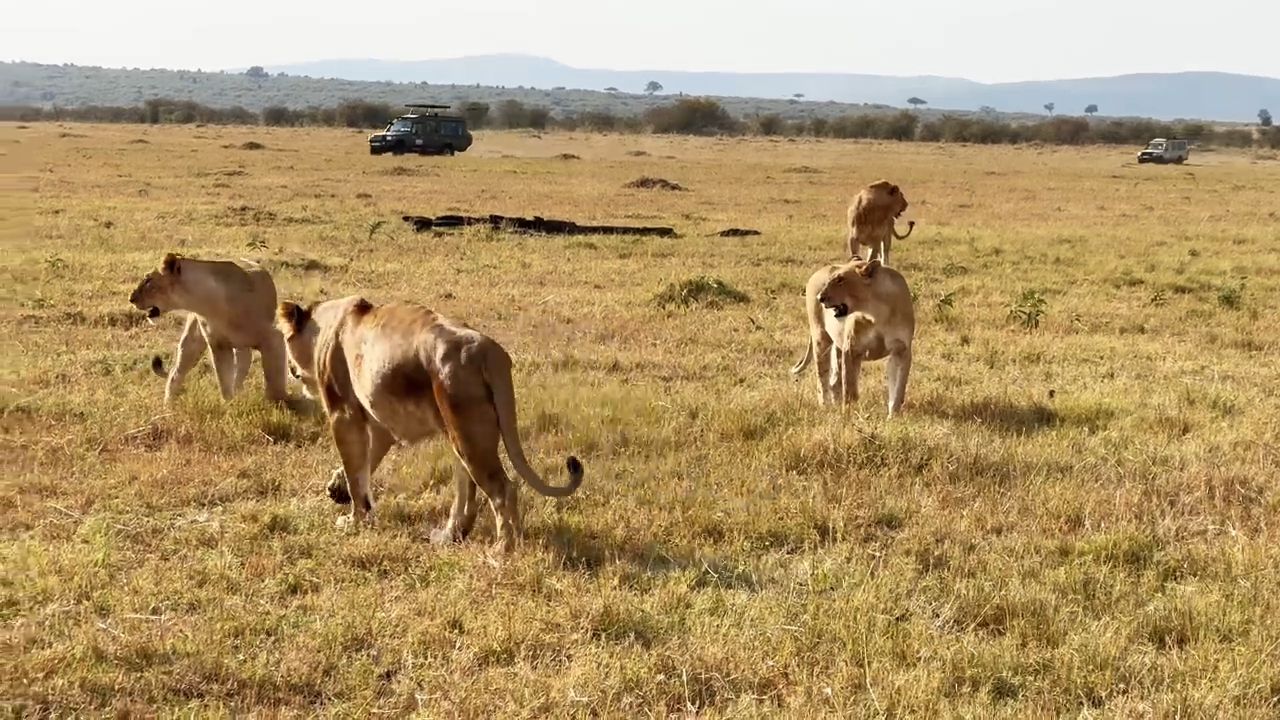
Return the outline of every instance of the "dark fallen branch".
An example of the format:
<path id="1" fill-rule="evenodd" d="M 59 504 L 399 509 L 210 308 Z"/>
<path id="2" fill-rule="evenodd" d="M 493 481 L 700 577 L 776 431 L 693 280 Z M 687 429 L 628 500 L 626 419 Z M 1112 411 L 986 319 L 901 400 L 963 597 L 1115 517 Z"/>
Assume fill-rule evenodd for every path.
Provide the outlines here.
<path id="1" fill-rule="evenodd" d="M 708 237 L 738 237 L 757 236 L 762 234 L 759 230 L 744 228 L 729 228 L 708 235 Z"/>
<path id="2" fill-rule="evenodd" d="M 670 227 L 625 226 L 605 225 L 580 225 L 571 221 L 548 219 L 537 216 L 532 218 L 512 217 L 497 215 L 479 216 L 445 215 L 433 217 L 428 216 L 404 215 L 402 220 L 413 227 L 415 232 L 474 226 L 487 226 L 502 230 L 544 234 L 567 235 L 616 235 L 677 237 L 676 231 Z"/>

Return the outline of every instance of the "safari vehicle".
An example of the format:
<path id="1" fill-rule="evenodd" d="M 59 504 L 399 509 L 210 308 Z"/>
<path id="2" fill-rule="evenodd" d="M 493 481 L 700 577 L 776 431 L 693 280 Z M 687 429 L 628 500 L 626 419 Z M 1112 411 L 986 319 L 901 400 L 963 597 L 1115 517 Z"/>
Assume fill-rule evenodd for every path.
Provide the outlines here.
<path id="1" fill-rule="evenodd" d="M 1189 158 L 1190 148 L 1189 141 L 1182 139 L 1171 139 L 1157 138 L 1150 141 L 1144 149 L 1137 156 L 1138 163 L 1175 163 L 1180 164 Z"/>
<path id="2" fill-rule="evenodd" d="M 440 114 L 439 110 L 447 110 L 449 106 L 426 104 L 406 104 L 411 112 L 393 119 L 382 132 L 371 134 L 368 139 L 371 156 L 389 153 L 397 155 L 408 153 L 452 155 L 467 150 L 472 144 L 472 136 L 467 128 L 465 118 L 456 115 Z"/>

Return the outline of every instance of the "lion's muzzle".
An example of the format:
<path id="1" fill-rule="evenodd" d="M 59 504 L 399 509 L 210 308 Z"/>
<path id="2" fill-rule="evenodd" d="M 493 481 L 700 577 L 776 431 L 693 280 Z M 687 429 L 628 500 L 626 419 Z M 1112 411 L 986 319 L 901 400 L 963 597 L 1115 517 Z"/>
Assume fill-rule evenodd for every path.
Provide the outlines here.
<path id="1" fill-rule="evenodd" d="M 850 310 L 846 302 L 837 302 L 824 293 L 818 296 L 819 303 L 825 308 L 832 310 L 836 318 L 843 318 L 849 315 Z"/>

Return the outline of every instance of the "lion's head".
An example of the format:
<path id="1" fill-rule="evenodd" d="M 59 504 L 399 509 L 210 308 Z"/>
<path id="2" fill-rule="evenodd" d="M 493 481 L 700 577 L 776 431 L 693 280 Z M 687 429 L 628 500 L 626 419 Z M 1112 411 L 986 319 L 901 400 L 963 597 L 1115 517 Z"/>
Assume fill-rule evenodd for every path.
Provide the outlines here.
<path id="1" fill-rule="evenodd" d="M 878 260 L 865 261 L 856 260 L 845 265 L 838 271 L 832 274 L 818 295 L 818 299 L 823 307 L 832 310 L 837 318 L 844 318 L 866 304 L 874 292 L 872 285 L 874 277 L 883 264 Z"/>
<path id="2" fill-rule="evenodd" d="M 859 224 L 868 223 L 877 223 L 898 218 L 910 206 L 899 186 L 886 180 L 880 180 L 869 185 L 860 193 L 855 203 L 856 211 L 855 222 Z"/>
<path id="3" fill-rule="evenodd" d="M 182 275 L 182 258 L 174 253 L 167 253 L 164 258 L 160 268 L 147 274 L 131 294 L 129 300 L 135 307 L 146 312 L 148 319 L 155 319 L 165 312 L 184 306 L 184 291 Z"/>
<path id="4" fill-rule="evenodd" d="M 350 296 L 345 298 L 313 303 L 307 307 L 291 302 L 283 302 L 278 305 L 276 315 L 276 326 L 284 337 L 287 352 L 294 376 L 302 381 L 307 395 L 312 398 L 319 397 L 319 389 L 327 380 L 324 376 L 327 372 L 316 356 L 317 347 L 321 347 L 321 353 L 325 352 L 326 342 L 331 346 L 340 327 L 350 318 L 359 318 L 374 308 L 370 302 L 359 296 Z"/>
<path id="5" fill-rule="evenodd" d="M 278 307 L 276 317 L 276 325 L 284 337 L 291 368 L 295 377 L 303 382 L 305 393 L 310 397 L 318 397 L 318 383 L 316 378 L 314 354 L 319 328 L 313 317 L 313 312 L 316 306 L 304 307 L 294 302 L 281 302 Z"/>

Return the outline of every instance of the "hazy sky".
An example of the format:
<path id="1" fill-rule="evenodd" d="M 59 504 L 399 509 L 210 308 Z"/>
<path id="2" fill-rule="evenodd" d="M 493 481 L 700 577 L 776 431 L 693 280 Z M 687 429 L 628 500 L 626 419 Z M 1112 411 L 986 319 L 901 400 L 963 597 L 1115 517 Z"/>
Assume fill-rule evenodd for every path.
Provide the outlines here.
<path id="1" fill-rule="evenodd" d="M 359 3 L 322 0 L 211 0 L 199 4 L 180 0 L 60 0 L 55 3 L 14 0 L 0 14 L 0 59 L 113 66 L 215 69 L 332 58 L 419 59 L 502 52 L 540 54 L 579 67 L 644 70 L 815 71 L 948 75 L 984 81 L 1032 80 L 1155 71 L 1212 70 L 1279 76 L 1280 3 L 1270 0 L 1216 0 L 1212 2 L 1129 0 L 929 0 L 861 2 L 857 0 L 468 0 L 389 0 Z"/>

